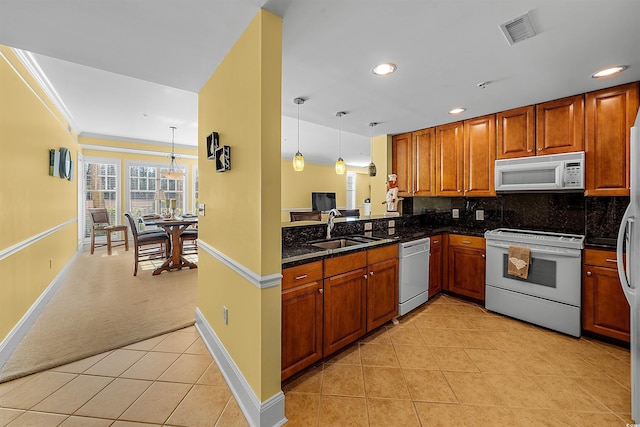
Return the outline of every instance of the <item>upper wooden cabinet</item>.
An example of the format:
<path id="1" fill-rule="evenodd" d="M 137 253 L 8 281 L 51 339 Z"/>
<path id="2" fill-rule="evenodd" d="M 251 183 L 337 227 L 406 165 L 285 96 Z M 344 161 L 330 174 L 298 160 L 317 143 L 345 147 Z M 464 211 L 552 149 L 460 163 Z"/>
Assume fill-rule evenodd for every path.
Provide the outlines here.
<path id="1" fill-rule="evenodd" d="M 536 155 L 542 155 L 555 154 L 580 151 L 584 150 L 584 95 L 577 95 L 543 103 L 536 105 Z"/>
<path id="2" fill-rule="evenodd" d="M 501 112 L 496 114 L 497 128 L 497 159 L 504 159 L 531 156 L 535 155 L 535 107 L 532 105 Z"/>
<path id="3" fill-rule="evenodd" d="M 464 126 L 463 122 L 456 122 L 445 125 L 435 127 L 436 149 L 436 195 L 441 196 L 463 196 L 463 186 L 464 174 L 463 170 L 464 162 L 463 152 L 464 148 Z"/>
<path id="4" fill-rule="evenodd" d="M 392 171 L 396 173 L 399 192 L 399 196 L 435 196 L 435 190 L 435 129 L 431 128 L 394 136 L 392 140 Z"/>
<path id="5" fill-rule="evenodd" d="M 493 114 L 464 121 L 464 142 L 463 146 L 464 160 L 464 196 L 469 197 L 478 196 L 482 197 L 495 196 L 494 173 L 495 169 L 494 165 L 496 156 L 496 135 L 495 126 L 496 116 Z"/>
<path id="6" fill-rule="evenodd" d="M 630 129 L 633 125 L 638 107 L 638 82 L 587 93 L 585 105 L 586 149 L 585 159 L 586 165 L 585 177 L 586 185 L 585 196 L 628 196 L 630 179 L 629 172 L 629 154 Z"/>

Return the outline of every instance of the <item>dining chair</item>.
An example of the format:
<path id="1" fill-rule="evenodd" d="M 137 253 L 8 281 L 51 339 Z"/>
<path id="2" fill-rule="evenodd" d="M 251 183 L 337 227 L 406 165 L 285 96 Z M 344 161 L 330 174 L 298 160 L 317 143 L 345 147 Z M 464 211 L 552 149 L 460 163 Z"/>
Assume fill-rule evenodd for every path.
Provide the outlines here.
<path id="1" fill-rule="evenodd" d="M 302 211 L 298 212 L 292 211 L 290 214 L 290 222 L 301 221 L 321 221 L 321 211 Z"/>
<path id="2" fill-rule="evenodd" d="M 93 254 L 96 247 L 107 246 L 107 251 L 108 255 L 112 255 L 112 247 L 124 244 L 127 251 L 129 250 L 128 235 L 128 229 L 127 225 L 111 225 L 109 215 L 106 208 L 88 208 L 90 223 L 90 236 L 91 242 L 90 253 Z M 96 243 L 96 234 L 106 234 L 106 243 Z M 122 239 L 112 239 L 112 234 L 117 232 L 122 232 Z"/>
<path id="3" fill-rule="evenodd" d="M 198 254 L 198 246 L 197 242 L 198 236 L 198 232 L 197 225 L 193 226 L 195 227 L 190 227 L 183 231 L 180 236 L 181 253 L 185 255 Z"/>
<path id="4" fill-rule="evenodd" d="M 134 246 L 135 250 L 134 257 L 134 276 L 137 276 L 138 266 L 139 262 L 154 259 L 167 259 L 170 255 L 170 238 L 164 230 L 142 231 L 138 231 L 135 221 L 130 213 L 125 213 L 125 216 L 129 222 L 134 240 Z"/>

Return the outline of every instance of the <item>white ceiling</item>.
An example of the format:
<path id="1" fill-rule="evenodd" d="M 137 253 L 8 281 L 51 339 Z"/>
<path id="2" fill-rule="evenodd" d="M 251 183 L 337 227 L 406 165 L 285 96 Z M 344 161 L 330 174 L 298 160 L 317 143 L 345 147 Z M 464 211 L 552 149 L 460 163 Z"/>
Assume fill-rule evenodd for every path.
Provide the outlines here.
<path id="1" fill-rule="evenodd" d="M 342 119 L 343 156 L 348 165 L 369 164 L 370 121 L 380 122 L 374 134 L 400 133 L 580 93 L 640 79 L 640 0 L 204 0 L 100 0 L 0 0 L 0 43 L 31 52 L 66 108 L 76 131 L 82 134 L 164 142 L 171 142 L 170 126 L 177 126 L 176 144 L 197 145 L 197 93 L 261 7 L 283 16 L 283 133 L 282 156 L 292 158 L 298 140 L 296 96 L 307 100 L 300 108 L 300 148 L 308 162 L 332 163 L 338 155 L 339 126 L 338 111 L 348 112 Z M 507 43 L 498 25 L 529 11 L 538 36 L 512 46 Z M 591 79 L 592 72 L 615 63 L 630 66 L 622 75 L 604 80 Z M 383 60 L 397 63 L 398 72 L 385 78 L 372 75 L 370 69 Z M 446 112 L 456 105 L 468 108 L 464 114 L 452 117 Z M 488 81 L 485 90 L 476 85 Z"/>

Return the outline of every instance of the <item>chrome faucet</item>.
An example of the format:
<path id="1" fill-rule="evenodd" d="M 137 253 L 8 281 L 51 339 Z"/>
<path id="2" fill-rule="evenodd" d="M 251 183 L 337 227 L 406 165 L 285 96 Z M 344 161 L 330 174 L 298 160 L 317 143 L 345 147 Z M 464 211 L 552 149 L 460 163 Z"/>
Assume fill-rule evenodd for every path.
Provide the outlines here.
<path id="1" fill-rule="evenodd" d="M 331 209 L 328 213 L 327 232 L 327 237 L 325 238 L 330 239 L 331 237 L 331 232 L 334 227 L 334 218 L 337 216 L 342 216 L 340 212 L 340 211 L 335 208 Z"/>

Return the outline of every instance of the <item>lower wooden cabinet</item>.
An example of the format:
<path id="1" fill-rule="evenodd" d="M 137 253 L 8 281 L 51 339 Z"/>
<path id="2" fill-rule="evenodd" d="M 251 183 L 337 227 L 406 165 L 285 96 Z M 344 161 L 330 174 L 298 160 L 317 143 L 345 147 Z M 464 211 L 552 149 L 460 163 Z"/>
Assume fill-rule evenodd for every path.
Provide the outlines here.
<path id="1" fill-rule="evenodd" d="M 475 299 L 479 301 L 484 301 L 485 297 L 485 273 L 486 269 L 485 264 L 486 260 L 485 239 L 481 237 L 451 234 L 448 234 L 448 241 L 447 266 L 448 269 L 447 288 L 450 292 Z"/>
<path id="2" fill-rule="evenodd" d="M 428 297 L 430 298 L 440 292 L 443 288 L 443 276 L 442 272 L 443 268 L 443 256 L 442 252 L 443 248 L 442 235 L 435 235 L 430 238 L 430 249 L 429 272 L 429 286 Z"/>
<path id="3" fill-rule="evenodd" d="M 583 261 L 582 304 L 582 326 L 583 330 L 619 340 L 629 342 L 630 338 L 630 308 L 622 290 L 617 270 L 616 253 L 612 251 L 585 249 Z"/>
<path id="4" fill-rule="evenodd" d="M 392 245 L 374 249 L 368 251 L 367 307 L 367 332 L 375 329 L 392 319 L 398 315 L 398 301 L 399 295 L 398 278 L 399 272 L 398 249 L 398 245 Z"/>

